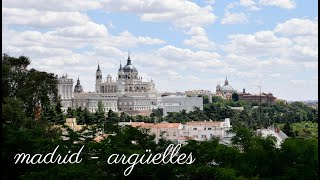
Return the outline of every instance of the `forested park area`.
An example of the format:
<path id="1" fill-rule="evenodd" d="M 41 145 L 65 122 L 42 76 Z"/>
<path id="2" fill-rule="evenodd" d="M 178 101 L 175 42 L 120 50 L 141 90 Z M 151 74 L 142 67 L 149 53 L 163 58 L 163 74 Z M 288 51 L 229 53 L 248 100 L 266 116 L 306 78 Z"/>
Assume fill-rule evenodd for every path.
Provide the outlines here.
<path id="1" fill-rule="evenodd" d="M 2 58 L 2 159 L 4 163 L 1 174 L 4 179 L 127 179 L 145 178 L 150 179 L 303 179 L 318 179 L 318 135 L 314 133 L 302 133 L 299 129 L 313 127 L 318 124 L 318 110 L 311 108 L 300 102 L 296 102 L 288 104 L 281 102 L 273 104 L 262 104 L 261 108 L 253 108 L 257 104 L 231 100 L 227 101 L 213 96 L 213 102 L 209 103 L 204 97 L 204 110 L 196 109 L 188 113 L 184 111 L 175 113 L 169 113 L 167 117 L 162 117 L 161 109 L 154 110 L 150 117 L 140 116 L 130 116 L 124 113 L 119 114 L 111 111 L 103 112 L 101 105 L 97 113 L 91 113 L 85 109 L 69 109 L 66 115 L 62 113 L 57 86 L 57 76 L 52 73 L 39 71 L 35 69 L 25 70 L 32 61 L 26 56 L 14 57 L 4 54 Z M 147 133 L 149 132 L 128 126 L 120 127 L 116 123 L 120 121 L 171 122 L 201 121 L 206 120 L 220 121 L 227 117 L 231 119 L 234 134 L 231 146 L 219 144 L 218 138 L 200 142 L 190 141 L 180 149 L 180 153 L 192 154 L 196 161 L 192 164 L 150 164 L 137 164 L 129 176 L 124 176 L 123 172 L 130 165 L 126 164 L 110 164 L 105 160 L 112 154 L 124 154 L 129 156 L 134 153 L 144 154 L 148 148 L 154 153 L 163 152 L 171 142 L 161 138 L 157 144 L 154 136 Z M 52 151 L 59 145 L 57 153 L 65 154 L 78 151 L 84 144 L 84 148 L 81 154 L 82 162 L 78 164 L 15 164 L 14 157 L 17 153 L 44 154 Z M 277 125 L 291 137 L 284 141 L 280 148 L 276 148 L 273 137 L 265 138 L 255 135 L 254 130 L 261 127 L 267 127 L 273 124 Z M 79 123 L 88 125 L 84 130 L 75 132 L 63 125 L 67 117 L 75 117 Z M 94 135 L 101 130 L 102 125 L 106 134 L 114 134 L 99 142 L 94 141 Z M 243 111 L 235 111 L 230 108 L 237 106 L 245 107 Z M 89 159 L 93 155 L 98 155 L 100 159 Z M 68 134 L 63 134 L 61 126 L 67 130 Z"/>

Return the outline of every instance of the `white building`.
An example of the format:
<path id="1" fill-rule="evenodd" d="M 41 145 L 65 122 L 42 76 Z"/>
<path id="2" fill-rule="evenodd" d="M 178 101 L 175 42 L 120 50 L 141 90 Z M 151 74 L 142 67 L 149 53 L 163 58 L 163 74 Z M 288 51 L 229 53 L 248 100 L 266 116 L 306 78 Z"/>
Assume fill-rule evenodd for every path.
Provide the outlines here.
<path id="1" fill-rule="evenodd" d="M 183 110 L 186 110 L 187 113 L 194 110 L 194 107 L 198 107 L 201 110 L 203 110 L 203 97 L 189 97 L 185 96 L 169 95 L 170 96 L 166 96 L 162 97 L 162 102 L 159 107 L 163 109 L 163 113 L 165 117 L 168 113 L 169 112 L 179 112 Z"/>
<path id="2" fill-rule="evenodd" d="M 233 135 L 226 132 L 232 128 L 230 124 L 230 119 L 226 117 L 225 121 L 201 121 L 187 122 L 186 124 L 176 123 L 170 123 L 166 122 L 156 123 L 134 122 L 121 122 L 117 123 L 121 126 L 128 125 L 135 127 L 139 127 L 143 129 L 150 129 L 150 134 L 154 134 L 156 137 L 156 139 L 159 139 L 162 133 L 163 138 L 181 143 L 183 143 L 190 139 L 199 141 L 203 141 L 208 140 L 212 138 L 218 138 L 223 139 L 228 138 L 230 139 Z"/>
<path id="3" fill-rule="evenodd" d="M 201 141 L 210 139 L 214 137 L 218 137 L 222 138 L 229 137 L 231 135 L 226 132 L 231 129 L 230 120 L 229 118 L 226 118 L 224 122 L 220 121 L 197 121 L 187 122 L 185 126 L 184 136 L 191 137 L 192 137 L 196 140 L 197 140 Z"/>
<path id="4" fill-rule="evenodd" d="M 58 94 L 60 97 L 62 101 L 61 103 L 62 105 L 62 111 L 66 111 L 68 107 L 72 107 L 73 93 L 73 79 L 68 78 L 68 74 L 64 75 L 60 78 L 58 78 Z"/>
<path id="5" fill-rule="evenodd" d="M 263 137 L 272 136 L 276 138 L 276 147 L 279 148 L 284 140 L 289 137 L 278 128 L 274 128 L 274 126 L 272 126 L 266 129 L 257 129 L 256 133 L 259 135 L 261 135 Z"/>

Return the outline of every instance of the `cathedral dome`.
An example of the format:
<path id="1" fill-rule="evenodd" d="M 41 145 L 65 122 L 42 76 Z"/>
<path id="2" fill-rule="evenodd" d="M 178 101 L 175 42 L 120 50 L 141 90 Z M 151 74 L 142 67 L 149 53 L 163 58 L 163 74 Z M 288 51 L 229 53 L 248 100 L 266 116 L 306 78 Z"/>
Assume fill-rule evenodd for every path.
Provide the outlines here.
<path id="1" fill-rule="evenodd" d="M 229 83 L 227 79 L 227 78 L 226 76 L 225 83 L 221 88 L 221 91 L 226 92 L 234 92 L 234 90 L 230 84 L 229 86 Z"/>
<path id="2" fill-rule="evenodd" d="M 82 93 L 83 91 L 83 89 L 80 83 L 79 76 L 77 82 L 77 83 L 75 87 L 74 88 L 74 93 Z"/>
<path id="3" fill-rule="evenodd" d="M 131 64 L 131 61 L 130 56 L 128 56 L 127 63 L 122 69 L 124 72 L 138 72 L 136 68 Z"/>
<path id="4" fill-rule="evenodd" d="M 127 65 L 123 67 L 123 71 L 126 72 L 137 72 L 137 70 L 134 66 L 130 64 L 131 65 Z"/>
<path id="5" fill-rule="evenodd" d="M 221 90 L 224 91 L 234 91 L 234 90 L 231 85 L 225 85 L 223 86 L 222 86 Z"/>

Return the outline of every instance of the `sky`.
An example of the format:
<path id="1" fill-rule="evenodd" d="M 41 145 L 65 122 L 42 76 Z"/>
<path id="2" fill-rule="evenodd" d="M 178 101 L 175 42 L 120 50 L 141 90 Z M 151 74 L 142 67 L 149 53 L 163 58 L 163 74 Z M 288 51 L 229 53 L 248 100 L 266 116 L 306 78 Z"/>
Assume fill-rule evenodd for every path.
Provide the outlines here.
<path id="1" fill-rule="evenodd" d="M 75 82 L 78 76 L 85 91 L 94 91 L 95 83 L 95 73 L 99 62 L 103 75 L 103 80 L 110 73 L 115 80 L 120 64 L 125 65 L 129 53 L 133 64 L 137 69 L 144 81 L 154 81 L 159 92 L 169 92 L 192 90 L 209 90 L 214 93 L 217 83 L 222 85 L 227 76 L 230 85 L 236 90 L 241 92 L 245 88 L 247 93 L 258 94 L 260 89 L 256 86 L 261 86 L 262 92 L 271 93 L 278 98 L 291 101 L 310 100 L 318 99 L 318 1 L 314 0 L 206 0 L 72 0 L 65 1 L 59 0 L 26 0 L 22 3 L 18 0 L 3 0 L 2 5 L 2 52 L 17 57 L 21 55 L 29 56 L 31 63 L 30 68 L 54 73 L 60 76 L 67 73 Z"/>

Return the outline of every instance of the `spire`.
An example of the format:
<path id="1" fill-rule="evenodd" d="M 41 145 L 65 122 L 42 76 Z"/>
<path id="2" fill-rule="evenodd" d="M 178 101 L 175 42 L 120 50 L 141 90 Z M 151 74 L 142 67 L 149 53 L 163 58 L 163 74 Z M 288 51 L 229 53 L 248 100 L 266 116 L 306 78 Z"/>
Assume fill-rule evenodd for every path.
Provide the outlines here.
<path id="1" fill-rule="evenodd" d="M 99 60 L 98 61 L 98 67 L 97 71 L 100 71 Z"/>
<path id="2" fill-rule="evenodd" d="M 120 59 L 120 64 L 119 71 L 122 70 L 122 64 Z"/>
<path id="3" fill-rule="evenodd" d="M 81 87 L 79 77 L 78 75 L 77 83 L 75 87 L 74 88 L 74 93 L 82 93 L 83 92 L 82 85 Z"/>
<path id="4" fill-rule="evenodd" d="M 131 65 L 130 52 L 128 50 L 128 54 L 127 65 Z"/>
<path id="5" fill-rule="evenodd" d="M 226 75 L 225 85 L 228 85 L 228 82 L 227 77 Z"/>
<path id="6" fill-rule="evenodd" d="M 80 85 L 80 82 L 79 77 L 78 75 L 77 84 L 78 85 Z"/>

